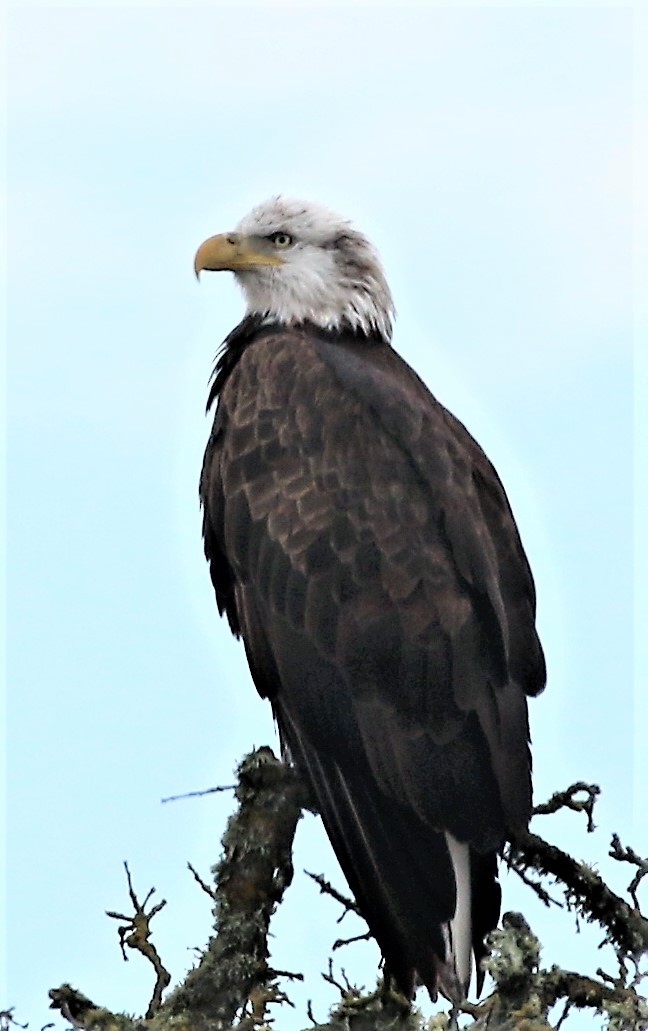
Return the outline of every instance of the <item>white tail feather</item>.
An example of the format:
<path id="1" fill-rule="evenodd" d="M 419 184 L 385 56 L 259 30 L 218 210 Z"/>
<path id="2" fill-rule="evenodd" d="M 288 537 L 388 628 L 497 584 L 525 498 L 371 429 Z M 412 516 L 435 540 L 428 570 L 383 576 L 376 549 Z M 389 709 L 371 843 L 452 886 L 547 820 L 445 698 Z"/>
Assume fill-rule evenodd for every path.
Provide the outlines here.
<path id="1" fill-rule="evenodd" d="M 467 994 L 471 973 L 472 930 L 471 917 L 471 898 L 470 853 L 468 844 L 460 842 L 447 831 L 445 835 L 453 866 L 456 884 L 457 902 L 454 917 L 443 928 L 447 952 L 446 960 L 448 969 L 445 977 L 440 975 L 440 988 L 453 999 L 459 987 L 463 998 Z M 446 978 L 451 983 L 445 984 Z"/>

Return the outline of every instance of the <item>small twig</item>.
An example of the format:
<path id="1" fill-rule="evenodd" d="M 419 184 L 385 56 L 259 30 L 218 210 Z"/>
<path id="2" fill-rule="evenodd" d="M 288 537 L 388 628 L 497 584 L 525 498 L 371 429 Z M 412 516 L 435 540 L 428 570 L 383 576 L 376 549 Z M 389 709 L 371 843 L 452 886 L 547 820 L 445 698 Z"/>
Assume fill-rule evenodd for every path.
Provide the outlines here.
<path id="1" fill-rule="evenodd" d="M 343 967 L 340 971 L 345 984 L 341 984 L 335 977 L 333 973 L 333 960 L 329 957 L 328 966 L 328 974 L 322 974 L 323 979 L 338 990 L 343 1000 L 359 998 L 363 989 L 360 989 L 350 983 Z"/>
<path id="2" fill-rule="evenodd" d="M 637 892 L 640 883 L 644 876 L 648 875 L 648 859 L 642 858 L 630 847 L 623 847 L 619 837 L 615 832 L 612 837 L 609 856 L 620 862 L 627 862 L 638 867 L 638 871 L 628 886 L 627 890 L 634 903 L 635 909 L 640 910 Z"/>
<path id="3" fill-rule="evenodd" d="M 308 1019 L 311 1021 L 314 1026 L 318 1026 L 318 1022 L 314 1016 L 312 1006 L 312 1000 L 309 999 L 307 1003 L 307 1007 L 306 1011 Z"/>
<path id="4" fill-rule="evenodd" d="M 560 1029 L 567 1018 L 570 1011 L 572 1007 L 572 1001 L 568 998 L 565 1003 L 562 1013 L 555 1027 L 555 1031 L 560 1031 Z"/>
<path id="5" fill-rule="evenodd" d="M 596 970 L 596 975 L 603 981 L 615 988 L 625 987 L 625 982 L 622 976 L 616 978 L 606 972 L 599 966 Z"/>
<path id="6" fill-rule="evenodd" d="M 236 785 L 226 785 L 222 786 L 217 786 L 207 789 L 194 791 L 172 796 L 169 796 L 161 799 L 162 804 L 194 797 L 201 797 L 213 793 L 218 793 L 228 791 L 232 791 L 236 789 Z"/>
<path id="7" fill-rule="evenodd" d="M 644 964 L 644 969 L 641 968 L 641 957 L 637 958 L 630 956 L 625 956 L 617 951 L 617 960 L 619 964 L 620 971 L 623 982 L 627 987 L 635 989 L 648 977 L 648 969 Z M 632 964 L 634 968 L 634 972 L 631 978 L 625 960 L 629 960 Z"/>
<path id="8" fill-rule="evenodd" d="M 11 1007 L 4 1010 L 0 1010 L 0 1031 L 6 1031 L 11 1026 L 23 1029 L 28 1028 L 28 1023 L 24 1024 L 20 1024 L 14 1017 L 13 1015 L 15 1007 Z"/>
<path id="9" fill-rule="evenodd" d="M 348 993 L 352 995 L 360 995 L 363 990 L 364 992 L 364 986 L 360 987 L 351 984 L 344 968 L 341 968 L 340 971 L 345 983 L 346 987 Z"/>
<path id="10" fill-rule="evenodd" d="M 217 897 L 215 888 L 213 888 L 204 881 L 190 862 L 187 862 L 187 866 L 196 881 L 204 892 L 215 901 Z"/>
<path id="11" fill-rule="evenodd" d="M 532 879 L 522 868 L 518 868 L 509 858 L 507 853 L 503 857 L 509 868 L 514 870 L 523 882 L 530 888 L 531 888 L 545 906 L 549 909 L 552 904 L 560 908 L 564 908 L 563 904 L 558 900 L 553 898 L 539 881 Z"/>
<path id="12" fill-rule="evenodd" d="M 248 1002 L 251 1008 L 250 1012 L 244 1015 L 238 1022 L 236 1026 L 241 1031 L 253 1031 L 253 1029 L 267 1029 L 273 1021 L 266 1012 L 269 1005 L 278 1005 L 287 1004 L 294 1009 L 294 1004 L 286 994 L 278 986 L 271 984 L 256 986 L 250 994 Z"/>
<path id="13" fill-rule="evenodd" d="M 587 833 L 595 831 L 595 825 L 593 821 L 593 811 L 594 805 L 600 793 L 600 788 L 596 785 L 590 785 L 584 782 L 576 782 L 564 791 L 554 793 L 548 801 L 534 807 L 532 815 L 547 815 L 555 813 L 562 808 L 566 808 L 576 812 L 585 812 L 587 816 Z M 586 793 L 587 798 L 581 799 L 574 796 Z"/>
<path id="14" fill-rule="evenodd" d="M 362 917 L 362 915 L 359 908 L 355 902 L 339 892 L 321 875 L 312 873 L 305 870 L 306 875 L 316 882 L 320 888 L 320 893 L 330 895 L 344 907 L 344 912 L 337 921 L 339 924 L 347 912 L 353 912 Z"/>
<path id="15" fill-rule="evenodd" d="M 146 913 L 145 908 L 156 889 L 151 887 L 141 905 L 134 890 L 128 864 L 124 862 L 130 897 L 135 913 L 129 916 L 112 911 L 106 911 L 109 917 L 125 922 L 125 926 L 118 928 L 120 946 L 124 960 L 129 960 L 124 946 L 137 950 L 148 959 L 156 973 L 156 981 L 151 999 L 146 1014 L 146 1019 L 152 1018 L 159 1009 L 162 1003 L 163 990 L 168 987 L 172 977 L 163 965 L 155 947 L 150 941 L 151 930 L 150 925 L 152 919 L 167 904 L 164 899 L 152 907 L 149 913 Z"/>
<path id="16" fill-rule="evenodd" d="M 274 977 L 284 977 L 292 981 L 297 981 L 304 982 L 304 976 L 302 973 L 298 973 L 282 970 L 278 970 L 273 968 L 269 970 L 269 976 Z"/>
<path id="17" fill-rule="evenodd" d="M 369 931 L 346 939 L 337 939 L 332 946 L 332 950 L 334 951 L 344 946 L 352 944 L 361 941 L 369 941 L 372 937 L 371 933 Z"/>

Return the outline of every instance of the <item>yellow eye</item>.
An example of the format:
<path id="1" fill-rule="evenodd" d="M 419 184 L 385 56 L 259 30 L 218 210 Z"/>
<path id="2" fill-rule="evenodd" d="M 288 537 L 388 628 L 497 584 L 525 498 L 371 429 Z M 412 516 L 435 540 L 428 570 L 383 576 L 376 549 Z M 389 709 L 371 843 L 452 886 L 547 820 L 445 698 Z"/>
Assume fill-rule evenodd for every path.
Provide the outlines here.
<path id="1" fill-rule="evenodd" d="M 276 247 L 283 249 L 291 245 L 293 241 L 291 236 L 285 232 L 280 231 L 274 233 L 269 236 L 269 239 L 274 243 Z"/>

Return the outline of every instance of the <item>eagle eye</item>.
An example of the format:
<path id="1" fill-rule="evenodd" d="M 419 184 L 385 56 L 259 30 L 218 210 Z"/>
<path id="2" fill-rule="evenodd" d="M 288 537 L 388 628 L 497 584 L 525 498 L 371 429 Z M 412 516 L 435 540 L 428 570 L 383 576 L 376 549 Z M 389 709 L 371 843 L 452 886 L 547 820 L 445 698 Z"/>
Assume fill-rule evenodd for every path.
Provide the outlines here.
<path id="1" fill-rule="evenodd" d="M 269 235 L 268 239 L 274 243 L 276 247 L 283 249 L 291 245 L 294 239 L 287 233 L 283 231 L 278 231 Z"/>

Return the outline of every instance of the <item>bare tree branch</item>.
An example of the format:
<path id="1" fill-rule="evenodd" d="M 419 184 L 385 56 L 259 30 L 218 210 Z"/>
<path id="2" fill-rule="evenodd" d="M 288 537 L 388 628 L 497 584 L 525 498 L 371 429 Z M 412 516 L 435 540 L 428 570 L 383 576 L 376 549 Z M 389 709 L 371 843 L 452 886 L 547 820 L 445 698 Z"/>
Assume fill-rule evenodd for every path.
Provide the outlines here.
<path id="1" fill-rule="evenodd" d="M 200 1026 L 220 1022 L 225 1029 L 246 1009 L 254 992 L 272 986 L 275 976 L 268 964 L 268 930 L 271 917 L 293 877 L 292 844 L 297 823 L 306 800 L 304 785 L 293 769 L 277 759 L 269 748 L 261 748 L 247 756 L 238 768 L 236 796 L 240 807 L 230 819 L 222 840 L 223 857 L 214 870 L 215 889 L 215 932 L 199 964 L 165 1004 L 170 1015 L 180 1015 L 189 1008 Z"/>
<path id="2" fill-rule="evenodd" d="M 146 1014 L 147 1019 L 152 1017 L 160 1007 L 163 993 L 170 983 L 171 976 L 162 963 L 157 950 L 150 940 L 151 931 L 150 924 L 154 916 L 162 910 L 167 903 L 164 899 L 152 907 L 148 914 L 145 907 L 156 890 L 151 888 L 141 905 L 134 890 L 128 864 L 124 862 L 130 898 L 135 912 L 131 917 L 112 911 L 107 911 L 107 916 L 124 922 L 124 926 L 118 928 L 120 946 L 124 960 L 128 961 L 125 946 L 140 952 L 152 965 L 156 974 L 156 980 L 152 996 Z"/>
<path id="3" fill-rule="evenodd" d="M 561 884 L 569 907 L 577 909 L 587 921 L 597 921 L 606 931 L 607 939 L 630 956 L 638 956 L 648 951 L 648 920 L 612 891 L 593 868 L 577 861 L 560 849 L 550 844 L 537 835 L 527 831 L 518 833 L 512 837 L 504 853 L 505 860 L 513 870 L 526 872 L 531 868 L 542 875 L 551 877 Z"/>
<path id="4" fill-rule="evenodd" d="M 576 782 L 564 791 L 555 793 L 547 802 L 534 806 L 533 815 L 541 815 L 552 814 L 563 808 L 567 808 L 575 812 L 585 812 L 587 816 L 587 830 L 590 834 L 596 829 L 593 820 L 593 809 L 600 792 L 599 785 L 590 785 L 584 782 Z M 587 796 L 583 799 L 576 797 L 584 793 Z"/>
<path id="5" fill-rule="evenodd" d="M 9 1031 L 9 1028 L 14 1027 L 24 1029 L 28 1028 L 28 1023 L 24 1024 L 20 1024 L 13 1015 L 15 1007 L 9 1007 L 8 1009 L 0 1010 L 0 1031 Z"/>
<path id="6" fill-rule="evenodd" d="M 205 789 L 188 792 L 172 796 L 168 796 L 161 799 L 162 804 L 197 797 L 203 797 L 210 794 L 236 790 L 236 785 L 223 785 Z"/>
<path id="7" fill-rule="evenodd" d="M 205 882 L 190 862 L 188 862 L 187 867 L 200 887 L 212 900 L 216 901 L 217 897 L 216 890 Z"/>
<path id="8" fill-rule="evenodd" d="M 638 888 L 641 881 L 648 873 L 648 860 L 639 856 L 632 848 L 624 848 L 621 844 L 620 838 L 617 834 L 613 834 L 609 853 L 609 856 L 621 862 L 626 862 L 638 867 L 638 871 L 631 881 L 627 889 L 632 899 L 636 909 L 640 909 L 637 893 Z"/>
<path id="9" fill-rule="evenodd" d="M 333 898 L 344 907 L 344 911 L 338 919 L 339 924 L 348 912 L 353 912 L 360 916 L 362 916 L 356 902 L 338 891 L 321 875 L 312 873 L 308 871 L 304 871 L 308 877 L 317 883 L 322 894 L 326 894 Z"/>

